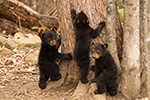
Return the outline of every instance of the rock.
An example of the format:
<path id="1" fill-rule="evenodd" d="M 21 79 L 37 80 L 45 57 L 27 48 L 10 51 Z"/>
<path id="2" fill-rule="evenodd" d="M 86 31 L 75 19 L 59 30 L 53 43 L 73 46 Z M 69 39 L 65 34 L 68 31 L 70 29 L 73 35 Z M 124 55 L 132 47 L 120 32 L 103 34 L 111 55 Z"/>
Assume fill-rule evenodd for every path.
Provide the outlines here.
<path id="1" fill-rule="evenodd" d="M 34 65 L 38 63 L 38 60 L 39 50 L 37 50 L 34 52 L 29 54 L 25 57 L 25 61 L 28 62 L 30 62 L 32 66 L 33 65 Z"/>
<path id="2" fill-rule="evenodd" d="M 17 39 L 21 39 L 25 38 L 25 35 L 20 32 L 16 32 L 18 33 L 15 33 L 14 38 Z"/>
<path id="3" fill-rule="evenodd" d="M 2 36 L 0 36 L 0 46 L 4 46 L 7 41 L 7 38 L 6 38 Z"/>
<path id="4" fill-rule="evenodd" d="M 10 39 L 6 42 L 5 47 L 7 48 L 11 50 L 12 50 L 19 47 L 19 45 L 17 41 L 18 40 L 12 39 Z"/>
<path id="5" fill-rule="evenodd" d="M 17 33 L 16 35 L 15 33 L 15 38 L 9 39 L 5 45 L 7 48 L 12 50 L 15 49 L 22 50 L 26 50 L 37 47 L 40 47 L 41 41 L 40 37 L 39 37 L 36 35 L 28 34 L 24 35 L 21 33 Z"/>
<path id="6" fill-rule="evenodd" d="M 11 52 L 12 51 L 6 48 L 2 48 L 4 49 L 0 49 L 0 56 L 11 55 L 13 55 L 13 53 Z"/>
<path id="7" fill-rule="evenodd" d="M 20 45 L 24 45 L 24 47 L 32 48 L 39 47 L 40 47 L 41 41 L 40 37 L 36 35 L 29 34 L 26 36 L 28 37 L 21 40 L 20 38 L 21 41 L 19 41 L 20 43 Z"/>

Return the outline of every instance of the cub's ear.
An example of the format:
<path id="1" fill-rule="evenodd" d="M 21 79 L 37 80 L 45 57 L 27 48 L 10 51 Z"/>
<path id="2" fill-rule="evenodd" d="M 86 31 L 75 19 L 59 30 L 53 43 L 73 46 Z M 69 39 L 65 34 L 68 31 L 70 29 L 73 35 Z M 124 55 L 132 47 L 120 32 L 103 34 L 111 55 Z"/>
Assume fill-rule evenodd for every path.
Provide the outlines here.
<path id="1" fill-rule="evenodd" d="M 55 31 L 57 31 L 57 27 L 53 27 L 52 30 L 53 31 L 57 32 Z"/>
<path id="2" fill-rule="evenodd" d="M 42 38 L 44 34 L 45 33 L 39 32 L 39 37 Z"/>
<path id="3" fill-rule="evenodd" d="M 102 45 L 104 49 L 107 49 L 108 48 L 108 44 L 106 43 L 103 45 Z"/>

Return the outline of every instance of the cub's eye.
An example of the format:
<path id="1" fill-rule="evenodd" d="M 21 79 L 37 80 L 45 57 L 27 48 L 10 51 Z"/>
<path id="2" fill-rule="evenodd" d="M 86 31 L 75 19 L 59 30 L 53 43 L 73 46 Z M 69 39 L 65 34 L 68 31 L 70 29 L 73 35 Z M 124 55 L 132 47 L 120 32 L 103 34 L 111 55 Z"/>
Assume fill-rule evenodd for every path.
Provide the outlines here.
<path id="1" fill-rule="evenodd" d="M 74 24 L 76 20 L 74 18 L 73 22 Z"/>
<path id="2" fill-rule="evenodd" d="M 84 19 L 83 22 L 84 23 L 89 23 L 88 19 Z"/>
<path id="3" fill-rule="evenodd" d="M 54 40 L 56 40 L 56 37 L 53 37 Z"/>
<path id="4" fill-rule="evenodd" d="M 87 18 L 86 23 L 89 23 L 89 20 Z"/>
<path id="5" fill-rule="evenodd" d="M 100 54 L 100 51 L 98 50 L 95 52 L 98 54 Z"/>
<path id="6" fill-rule="evenodd" d="M 76 19 L 76 24 L 78 24 L 80 22 L 79 19 Z"/>

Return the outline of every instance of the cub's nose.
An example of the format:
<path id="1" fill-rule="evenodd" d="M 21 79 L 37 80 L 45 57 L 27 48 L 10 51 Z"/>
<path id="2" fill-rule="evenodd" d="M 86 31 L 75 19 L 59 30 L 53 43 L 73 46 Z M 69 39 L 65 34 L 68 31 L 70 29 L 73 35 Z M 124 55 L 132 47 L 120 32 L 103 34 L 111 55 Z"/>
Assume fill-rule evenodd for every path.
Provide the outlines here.
<path id="1" fill-rule="evenodd" d="M 53 45 L 56 45 L 56 40 L 51 41 L 53 42 Z"/>
<path id="2" fill-rule="evenodd" d="M 57 40 L 54 40 L 50 41 L 49 45 L 51 46 L 55 46 L 57 42 L 55 41 Z"/>
<path id="3" fill-rule="evenodd" d="M 93 53 L 92 56 L 94 59 L 99 59 L 99 55 L 97 53 Z"/>

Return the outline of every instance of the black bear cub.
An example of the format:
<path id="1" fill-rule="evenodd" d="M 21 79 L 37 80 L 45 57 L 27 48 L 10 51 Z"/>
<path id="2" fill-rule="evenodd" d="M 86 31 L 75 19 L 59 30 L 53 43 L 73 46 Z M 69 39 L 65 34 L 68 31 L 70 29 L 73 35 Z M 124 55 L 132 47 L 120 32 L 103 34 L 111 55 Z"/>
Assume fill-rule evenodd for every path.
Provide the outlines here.
<path id="1" fill-rule="evenodd" d="M 88 83 L 87 75 L 88 75 L 89 66 L 90 60 L 89 61 L 90 42 L 92 38 L 96 38 L 102 30 L 105 25 L 105 22 L 104 21 L 100 22 L 96 29 L 94 29 L 89 26 L 89 22 L 88 18 L 84 12 L 82 10 L 80 13 L 76 14 L 76 11 L 73 9 L 71 9 L 71 16 L 74 29 L 75 35 L 75 42 L 74 53 L 73 51 L 74 55 L 74 58 L 77 63 L 77 64 L 80 68 L 80 72 L 81 72 L 80 78 L 81 82 L 85 84 Z"/>
<path id="2" fill-rule="evenodd" d="M 91 55 L 95 60 L 95 65 L 91 68 L 94 72 L 95 70 L 95 76 L 93 80 L 92 81 L 92 82 L 96 82 L 97 86 L 97 90 L 94 91 L 95 94 L 101 94 L 105 92 L 106 89 L 108 93 L 112 96 L 116 95 L 117 93 L 117 87 L 118 87 L 117 83 L 118 75 L 117 75 L 118 73 L 117 66 L 113 58 L 107 49 L 108 45 L 106 44 L 103 45 L 99 43 L 95 43 L 97 44 L 92 45 L 90 49 L 91 53 Z"/>
<path id="3" fill-rule="evenodd" d="M 39 66 L 40 73 L 39 86 L 42 89 L 46 88 L 46 83 L 50 77 L 51 81 L 55 81 L 59 80 L 62 76 L 59 71 L 60 70 L 58 65 L 56 63 L 56 59 L 66 59 L 71 60 L 72 58 L 71 54 L 70 53 L 66 54 L 62 54 L 58 52 L 58 49 L 61 43 L 61 38 L 57 39 L 57 33 L 55 31 L 55 27 L 51 30 L 47 30 L 43 33 L 39 33 L 39 35 L 42 41 L 41 45 L 41 49 L 40 50 L 38 62 Z"/>

